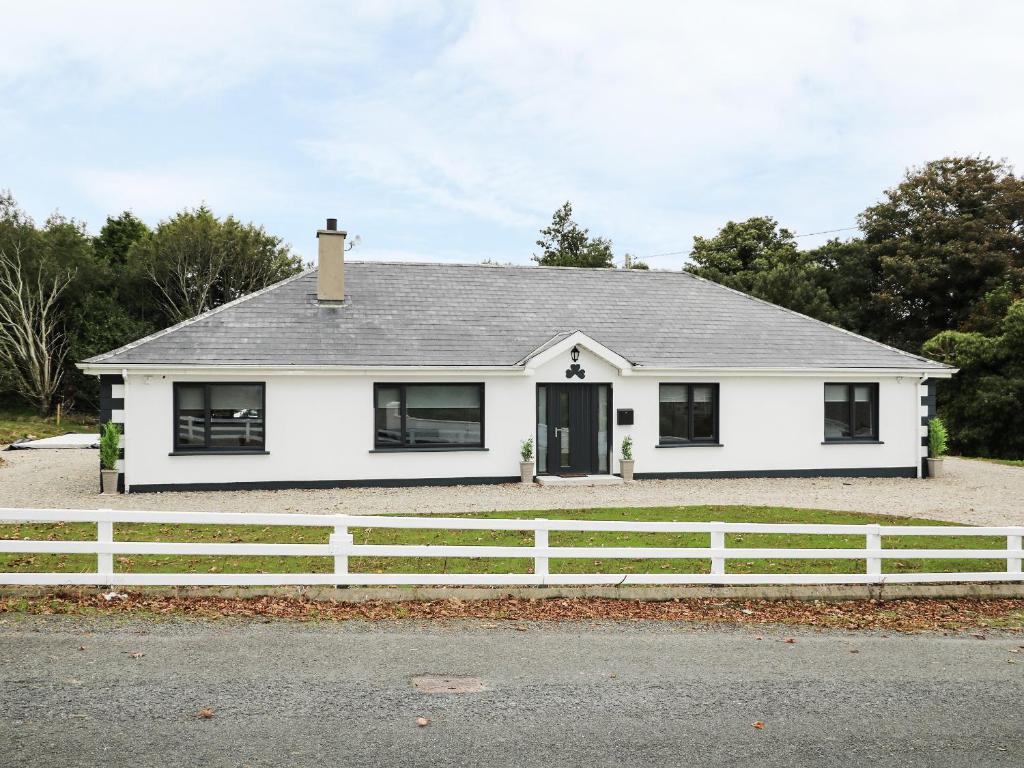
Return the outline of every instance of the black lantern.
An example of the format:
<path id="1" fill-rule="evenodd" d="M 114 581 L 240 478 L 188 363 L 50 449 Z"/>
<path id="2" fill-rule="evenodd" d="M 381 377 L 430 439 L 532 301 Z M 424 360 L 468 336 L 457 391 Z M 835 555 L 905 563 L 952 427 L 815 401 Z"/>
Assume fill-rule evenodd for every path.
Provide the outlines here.
<path id="1" fill-rule="evenodd" d="M 571 358 L 574 363 L 578 362 L 580 355 L 580 351 L 575 345 L 571 351 Z"/>

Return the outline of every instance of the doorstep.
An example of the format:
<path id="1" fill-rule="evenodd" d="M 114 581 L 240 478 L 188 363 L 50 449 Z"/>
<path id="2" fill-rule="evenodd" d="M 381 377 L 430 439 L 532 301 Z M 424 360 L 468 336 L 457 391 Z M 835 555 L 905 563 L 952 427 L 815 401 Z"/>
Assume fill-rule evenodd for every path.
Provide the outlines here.
<path id="1" fill-rule="evenodd" d="M 595 475 L 587 475 L 572 477 L 563 477 L 551 475 L 543 475 L 537 477 L 537 482 L 543 486 L 586 486 L 609 485 L 619 485 L 624 483 L 622 477 L 616 475 L 602 474 Z"/>

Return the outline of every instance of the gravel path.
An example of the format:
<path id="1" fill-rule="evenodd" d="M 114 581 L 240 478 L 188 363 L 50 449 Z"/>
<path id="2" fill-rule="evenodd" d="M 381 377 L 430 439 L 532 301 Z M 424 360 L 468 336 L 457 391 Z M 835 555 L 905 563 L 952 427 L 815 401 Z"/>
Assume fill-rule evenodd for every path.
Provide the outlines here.
<path id="1" fill-rule="evenodd" d="M 1024 469 L 976 461 L 947 459 L 947 477 L 935 480 L 848 478 L 724 479 L 706 480 L 649 480 L 618 486 L 556 488 L 512 485 L 314 490 L 165 493 L 107 497 L 97 495 L 97 451 L 83 450 L 3 452 L 6 466 L 0 466 L 0 506 L 74 508 L 114 507 L 127 509 L 221 511 L 279 511 L 369 514 L 408 512 L 425 514 L 478 511 L 733 504 L 827 509 L 926 517 L 954 522 L 995 525 L 1024 524 Z"/>

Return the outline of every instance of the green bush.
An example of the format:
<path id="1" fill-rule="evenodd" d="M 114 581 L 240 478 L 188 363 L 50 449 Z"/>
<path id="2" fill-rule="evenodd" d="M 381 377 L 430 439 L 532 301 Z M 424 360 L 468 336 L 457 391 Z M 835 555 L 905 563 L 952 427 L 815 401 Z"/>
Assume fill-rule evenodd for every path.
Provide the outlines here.
<path id="1" fill-rule="evenodd" d="M 534 446 L 534 439 L 532 436 L 520 442 L 520 452 L 522 461 L 527 462 L 533 460 Z"/>
<path id="2" fill-rule="evenodd" d="M 623 460 L 633 460 L 632 452 L 633 442 L 631 436 L 626 436 L 623 440 L 621 446 L 621 456 Z"/>
<path id="3" fill-rule="evenodd" d="M 100 440 L 100 455 L 102 468 L 106 470 L 113 470 L 117 468 L 117 462 L 119 455 L 120 429 L 114 422 L 107 422 L 104 426 Z"/>
<path id="4" fill-rule="evenodd" d="M 929 455 L 933 458 L 941 458 L 946 452 L 948 447 L 947 443 L 948 435 L 945 425 L 940 418 L 932 418 L 928 424 Z"/>

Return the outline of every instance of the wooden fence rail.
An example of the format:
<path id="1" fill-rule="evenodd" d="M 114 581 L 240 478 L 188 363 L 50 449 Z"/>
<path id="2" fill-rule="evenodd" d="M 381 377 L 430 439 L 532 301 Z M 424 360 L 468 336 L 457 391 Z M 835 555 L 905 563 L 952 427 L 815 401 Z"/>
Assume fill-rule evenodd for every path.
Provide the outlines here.
<path id="1" fill-rule="evenodd" d="M 96 523 L 97 540 L 79 541 L 0 539 L 0 553 L 96 554 L 97 571 L 85 573 L 17 573 L 0 570 L 1 585 L 420 585 L 797 584 L 853 584 L 1022 581 L 1024 526 L 985 527 L 669 522 L 362 516 L 339 515 L 0 508 L 0 523 Z M 133 542 L 114 540 L 114 523 L 140 523 L 206 525 L 309 526 L 332 528 L 327 544 Z M 114 571 L 114 555 L 332 556 L 333 573 L 131 573 Z M 532 574 L 366 573 L 349 571 L 349 557 L 516 558 L 533 559 Z M 533 546 L 355 544 L 349 528 L 533 531 Z M 708 534 L 710 546 L 685 547 L 551 546 L 547 537 L 550 531 Z M 550 573 L 550 559 L 596 559 L 709 559 L 710 573 Z M 726 562 L 731 559 L 802 559 L 865 560 L 866 568 L 863 574 L 777 573 L 726 573 Z M 726 547 L 725 534 L 863 535 L 864 548 L 788 548 Z M 945 573 L 883 573 L 882 564 L 885 559 L 1004 559 L 1006 571 Z M 883 538 L 895 536 L 1005 537 L 1005 549 L 884 549 Z"/>

